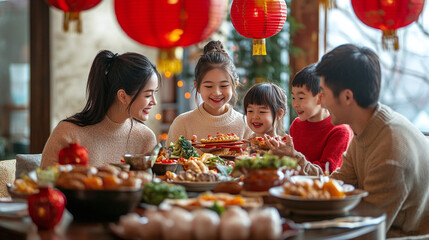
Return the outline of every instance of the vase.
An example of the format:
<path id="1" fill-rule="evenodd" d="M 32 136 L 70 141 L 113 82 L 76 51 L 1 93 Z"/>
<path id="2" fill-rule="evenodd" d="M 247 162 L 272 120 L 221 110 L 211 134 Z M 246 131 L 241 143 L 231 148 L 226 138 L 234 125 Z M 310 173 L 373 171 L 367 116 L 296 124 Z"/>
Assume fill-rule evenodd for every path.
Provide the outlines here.
<path id="1" fill-rule="evenodd" d="M 59 191 L 54 189 L 50 186 L 43 186 L 39 188 L 39 193 L 33 194 L 28 197 L 28 211 L 31 218 L 33 222 L 37 225 L 39 229 L 52 229 L 58 224 L 62 217 L 66 203 L 66 199 L 63 193 Z"/>

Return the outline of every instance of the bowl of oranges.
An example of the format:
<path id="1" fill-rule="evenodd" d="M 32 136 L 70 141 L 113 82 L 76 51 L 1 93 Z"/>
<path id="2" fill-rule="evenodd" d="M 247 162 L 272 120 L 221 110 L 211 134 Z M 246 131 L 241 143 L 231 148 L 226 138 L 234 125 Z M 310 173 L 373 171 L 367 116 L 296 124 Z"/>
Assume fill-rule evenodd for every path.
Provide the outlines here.
<path id="1" fill-rule="evenodd" d="M 56 186 L 66 197 L 67 201 L 66 208 L 73 216 L 75 220 L 82 221 L 114 221 L 118 220 L 120 216 L 133 211 L 140 202 L 142 195 L 142 184 L 152 181 L 152 176 L 144 172 L 136 172 L 132 171 L 128 172 L 122 171 L 112 166 L 101 167 L 99 168 L 83 166 L 76 166 L 70 171 L 61 173 L 56 182 Z"/>

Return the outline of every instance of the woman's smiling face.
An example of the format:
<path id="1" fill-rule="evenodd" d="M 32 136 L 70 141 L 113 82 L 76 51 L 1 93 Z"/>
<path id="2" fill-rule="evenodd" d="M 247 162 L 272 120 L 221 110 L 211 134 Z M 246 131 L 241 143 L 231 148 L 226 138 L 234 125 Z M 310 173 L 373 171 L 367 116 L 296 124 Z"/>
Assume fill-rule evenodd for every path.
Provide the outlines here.
<path id="1" fill-rule="evenodd" d="M 158 88 L 158 79 L 156 74 L 153 74 L 145 86 L 141 91 L 135 100 L 130 107 L 130 115 L 133 117 L 142 121 L 146 121 L 149 117 L 149 113 L 152 107 L 153 106 L 157 104 L 157 102 L 155 98 L 155 93 L 157 92 Z M 129 97 L 132 99 L 132 96 Z"/>
<path id="2" fill-rule="evenodd" d="M 232 81 L 229 75 L 224 71 L 220 69 L 216 68 L 207 72 L 203 79 L 202 79 L 200 87 L 197 90 L 200 94 L 204 102 L 203 106 L 206 111 L 211 114 L 216 116 L 223 114 L 226 110 L 226 105 L 231 99 L 233 95 L 233 88 Z"/>

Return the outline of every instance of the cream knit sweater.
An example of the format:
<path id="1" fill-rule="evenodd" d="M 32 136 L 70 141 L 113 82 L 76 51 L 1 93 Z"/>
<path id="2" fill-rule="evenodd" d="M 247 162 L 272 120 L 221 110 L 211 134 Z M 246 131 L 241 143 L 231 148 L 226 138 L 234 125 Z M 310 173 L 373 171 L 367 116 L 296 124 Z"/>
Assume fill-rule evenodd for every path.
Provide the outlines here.
<path id="1" fill-rule="evenodd" d="M 429 230 L 429 143 L 418 129 L 403 116 L 393 111 L 385 105 L 379 104 L 362 133 L 354 137 L 346 153 L 343 157 L 343 165 L 331 175 L 334 179 L 339 179 L 360 189 L 368 191 L 369 195 L 363 200 L 383 209 L 387 213 L 386 224 L 387 237 L 428 234 Z M 304 159 L 300 158 L 299 161 L 305 172 L 313 175 L 321 172 L 320 167 L 308 164 Z"/>
<path id="2" fill-rule="evenodd" d="M 171 142 L 175 142 L 180 135 L 182 135 L 187 139 L 191 139 L 193 135 L 196 135 L 198 139 L 205 138 L 209 135 L 215 136 L 218 131 L 220 134 L 234 133 L 241 139 L 246 139 L 251 135 L 252 131 L 247 125 L 242 114 L 236 111 L 230 106 L 228 104 L 228 111 L 220 116 L 214 116 L 205 111 L 201 103 L 198 108 L 180 115 L 174 120 L 169 130 L 166 145 L 168 146 Z"/>
<path id="3" fill-rule="evenodd" d="M 58 162 L 58 154 L 61 149 L 68 146 L 71 143 L 77 142 L 88 149 L 88 163 L 95 166 L 102 166 L 111 163 L 120 163 L 124 154 L 128 153 L 132 154 L 143 153 L 149 153 L 157 143 L 157 141 L 153 131 L 143 124 L 134 120 L 131 131 L 131 120 L 127 119 L 124 123 L 116 123 L 112 121 L 106 116 L 100 123 L 83 127 L 78 126 L 72 123 L 63 121 L 59 123 L 50 136 L 45 145 L 42 155 L 41 167 L 43 168 L 47 166 L 57 164 Z"/>

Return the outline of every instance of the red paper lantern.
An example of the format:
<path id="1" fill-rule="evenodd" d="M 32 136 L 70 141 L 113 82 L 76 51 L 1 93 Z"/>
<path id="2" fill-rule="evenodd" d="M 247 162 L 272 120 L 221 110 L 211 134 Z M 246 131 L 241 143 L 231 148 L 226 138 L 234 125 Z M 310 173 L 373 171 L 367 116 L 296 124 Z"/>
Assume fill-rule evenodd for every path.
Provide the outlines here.
<path id="1" fill-rule="evenodd" d="M 278 33 L 283 27 L 286 21 L 287 15 L 287 7 L 284 0 L 234 0 L 231 7 L 231 21 L 236 31 L 245 37 L 254 39 L 253 42 L 253 55 L 266 55 L 265 39 Z"/>
<path id="2" fill-rule="evenodd" d="M 383 31 L 383 36 L 382 40 L 383 44 L 383 48 L 388 49 L 392 45 L 395 50 L 399 50 L 399 44 L 396 32 L 397 29 L 408 25 L 417 20 L 423 9 L 425 0 L 352 0 L 352 5 L 355 13 L 360 20 L 365 24 L 373 28 L 379 29 Z"/>
<path id="3" fill-rule="evenodd" d="M 77 21 L 77 32 L 81 33 L 82 31 L 82 22 L 80 16 L 80 12 L 94 7 L 99 4 L 102 0 L 45 0 L 48 4 L 52 6 L 65 12 L 64 15 L 63 27 L 64 31 L 68 31 L 69 27 L 69 22 L 72 21 Z"/>
<path id="4" fill-rule="evenodd" d="M 214 31 L 218 29 L 222 22 L 227 9 L 227 0 L 126 0 L 115 0 L 115 13 L 120 26 L 128 36 L 140 43 L 149 46 L 156 47 L 161 49 L 157 68 L 161 71 L 169 71 L 176 74 L 181 72 L 181 61 L 177 59 L 175 55 L 181 55 L 177 51 L 176 47 L 186 47 L 202 41 L 210 36 Z M 165 59 L 174 60 L 170 67 L 166 65 L 171 63 Z"/>

